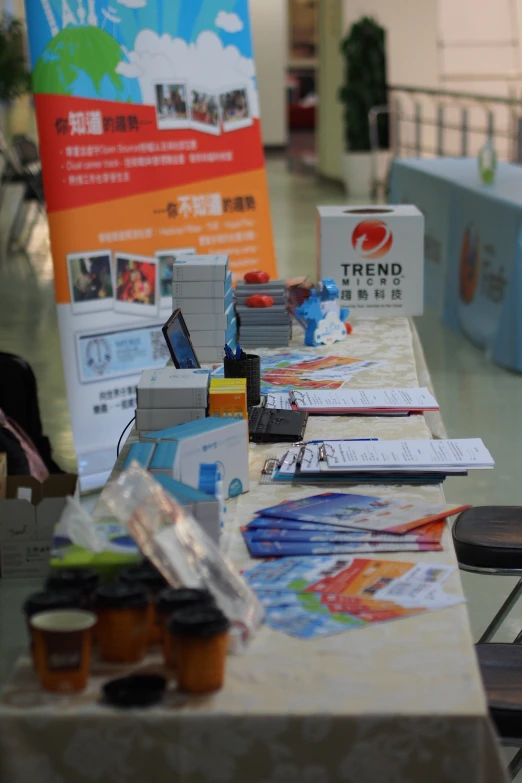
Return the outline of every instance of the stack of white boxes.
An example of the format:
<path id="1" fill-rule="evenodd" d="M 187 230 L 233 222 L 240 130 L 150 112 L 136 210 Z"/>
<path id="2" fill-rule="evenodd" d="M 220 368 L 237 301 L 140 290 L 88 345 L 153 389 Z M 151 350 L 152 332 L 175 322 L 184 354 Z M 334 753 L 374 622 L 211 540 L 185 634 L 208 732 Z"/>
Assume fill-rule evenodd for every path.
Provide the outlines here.
<path id="1" fill-rule="evenodd" d="M 167 367 L 162 369 L 146 370 L 142 373 L 137 389 L 136 428 L 139 432 L 155 431 L 205 418 L 208 401 L 209 371 L 200 369 L 185 369 L 179 370 L 172 367 Z"/>
<path id="2" fill-rule="evenodd" d="M 228 268 L 228 255 L 186 255 L 176 259 L 173 266 L 173 310 L 180 309 L 190 334 L 190 338 L 200 363 L 222 362 L 225 343 L 234 351 L 236 344 L 237 326 L 233 303 L 232 275 Z"/>

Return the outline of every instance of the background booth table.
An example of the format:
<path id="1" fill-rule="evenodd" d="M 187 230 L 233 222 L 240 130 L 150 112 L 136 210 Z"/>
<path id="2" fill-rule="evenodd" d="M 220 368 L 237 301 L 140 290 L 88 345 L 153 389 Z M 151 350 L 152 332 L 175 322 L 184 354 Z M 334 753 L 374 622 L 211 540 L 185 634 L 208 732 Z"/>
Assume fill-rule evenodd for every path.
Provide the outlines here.
<path id="1" fill-rule="evenodd" d="M 487 351 L 495 362 L 507 368 L 522 372 L 522 317 L 520 305 L 522 298 L 522 166 L 499 162 L 495 185 L 487 186 L 480 183 L 477 161 L 473 158 L 397 159 L 392 168 L 390 202 L 395 203 L 413 203 L 424 213 L 426 222 L 425 249 L 425 287 L 427 304 L 439 310 L 446 325 L 464 332 L 473 342 Z"/>
<path id="2" fill-rule="evenodd" d="M 213 695 L 189 699 L 171 690 L 162 705 L 148 710 L 117 711 L 99 704 L 101 682 L 123 671 L 119 667 L 98 664 L 85 692 L 65 698 L 41 692 L 26 659 L 21 660 L 7 685 L 0 703 L 0 781 L 18 783 L 37 779 L 39 783 L 185 783 L 409 783 L 501 783 L 506 779 L 490 721 L 477 665 L 465 603 L 447 609 L 305 642 L 263 626 L 244 655 L 228 657 L 225 690 Z M 353 387 L 414 386 L 427 377 L 421 350 L 408 320 L 354 321 L 354 335 L 324 352 L 363 358 L 387 359 L 386 366 L 354 376 Z M 251 491 L 229 504 L 222 546 L 239 568 L 252 566 L 238 528 L 259 508 L 324 490 L 328 487 L 258 485 L 265 457 L 274 453 L 274 446 L 257 445 L 251 448 Z M 431 434 L 423 415 L 404 418 L 362 418 L 312 417 L 307 429 L 307 438 L 329 437 L 430 438 Z M 358 491 L 437 502 L 443 498 L 438 487 L 364 487 Z M 444 552 L 394 553 L 389 559 L 456 565 L 449 528 L 444 535 Z M 458 571 L 444 584 L 449 593 L 463 594 Z M 151 655 L 139 669 L 157 665 L 160 657 Z M 115 468 L 116 472 L 125 456 L 125 448 Z"/>

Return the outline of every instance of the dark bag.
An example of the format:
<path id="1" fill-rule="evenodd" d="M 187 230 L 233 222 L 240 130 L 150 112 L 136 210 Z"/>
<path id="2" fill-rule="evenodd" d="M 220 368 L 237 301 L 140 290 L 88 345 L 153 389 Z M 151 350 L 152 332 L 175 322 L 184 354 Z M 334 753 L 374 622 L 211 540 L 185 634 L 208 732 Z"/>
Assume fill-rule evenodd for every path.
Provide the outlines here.
<path id="1" fill-rule="evenodd" d="M 12 354 L 0 352 L 0 407 L 8 418 L 16 423 L 31 440 L 49 472 L 54 474 L 63 472 L 52 458 L 50 441 L 43 433 L 38 401 L 37 382 L 31 366 L 22 358 Z M 0 452 L 4 449 L 0 445 Z"/>

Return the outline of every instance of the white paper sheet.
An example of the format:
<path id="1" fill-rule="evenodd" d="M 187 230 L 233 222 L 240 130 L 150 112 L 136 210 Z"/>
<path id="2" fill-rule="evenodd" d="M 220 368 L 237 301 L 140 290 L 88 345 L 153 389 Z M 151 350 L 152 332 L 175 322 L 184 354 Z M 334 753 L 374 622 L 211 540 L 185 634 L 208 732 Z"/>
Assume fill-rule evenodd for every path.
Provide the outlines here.
<path id="1" fill-rule="evenodd" d="M 436 410 L 440 407 L 427 388 L 370 389 L 350 389 L 344 388 L 337 390 L 297 390 L 292 392 L 292 397 L 294 401 L 301 410 L 367 410 L 376 409 L 405 410 Z"/>
<path id="2" fill-rule="evenodd" d="M 337 468 L 364 469 L 404 468 L 414 470 L 429 468 L 461 468 L 466 469 L 494 467 L 494 460 L 480 438 L 471 439 L 376 441 L 330 441 L 326 451 L 328 466 Z"/>

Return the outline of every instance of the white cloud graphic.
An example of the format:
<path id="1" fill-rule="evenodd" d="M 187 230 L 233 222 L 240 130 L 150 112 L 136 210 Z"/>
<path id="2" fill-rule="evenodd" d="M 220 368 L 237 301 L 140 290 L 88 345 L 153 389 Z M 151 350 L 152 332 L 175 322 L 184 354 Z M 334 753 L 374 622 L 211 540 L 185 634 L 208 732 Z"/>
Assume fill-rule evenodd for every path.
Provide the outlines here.
<path id="1" fill-rule="evenodd" d="M 133 9 L 137 9 L 142 8 L 147 6 L 147 0 L 117 0 L 118 3 L 129 8 Z"/>
<path id="2" fill-rule="evenodd" d="M 215 26 L 229 33 L 235 33 L 239 32 L 243 29 L 244 25 L 239 16 L 235 13 L 228 13 L 222 10 L 217 15 L 215 22 Z"/>
<path id="3" fill-rule="evenodd" d="M 253 59 L 243 57 L 235 46 L 224 46 L 216 33 L 209 31 L 202 32 L 194 43 L 187 43 L 184 39 L 171 37 L 167 34 L 159 35 L 151 30 L 141 30 L 134 41 L 134 50 L 126 53 L 129 62 L 120 62 L 116 70 L 121 75 L 139 80 L 143 102 L 147 104 L 155 105 L 155 97 L 154 84 L 159 82 L 168 83 L 184 82 L 199 88 L 207 88 L 215 92 L 244 87 L 247 91 L 250 115 L 254 117 L 259 117 L 259 106 L 255 80 L 255 68 Z"/>
<path id="4" fill-rule="evenodd" d="M 345 325 L 339 319 L 337 313 L 331 311 L 326 314 L 324 319 L 319 322 L 315 331 L 314 332 L 314 342 L 329 345 L 346 339 L 347 334 Z"/>

